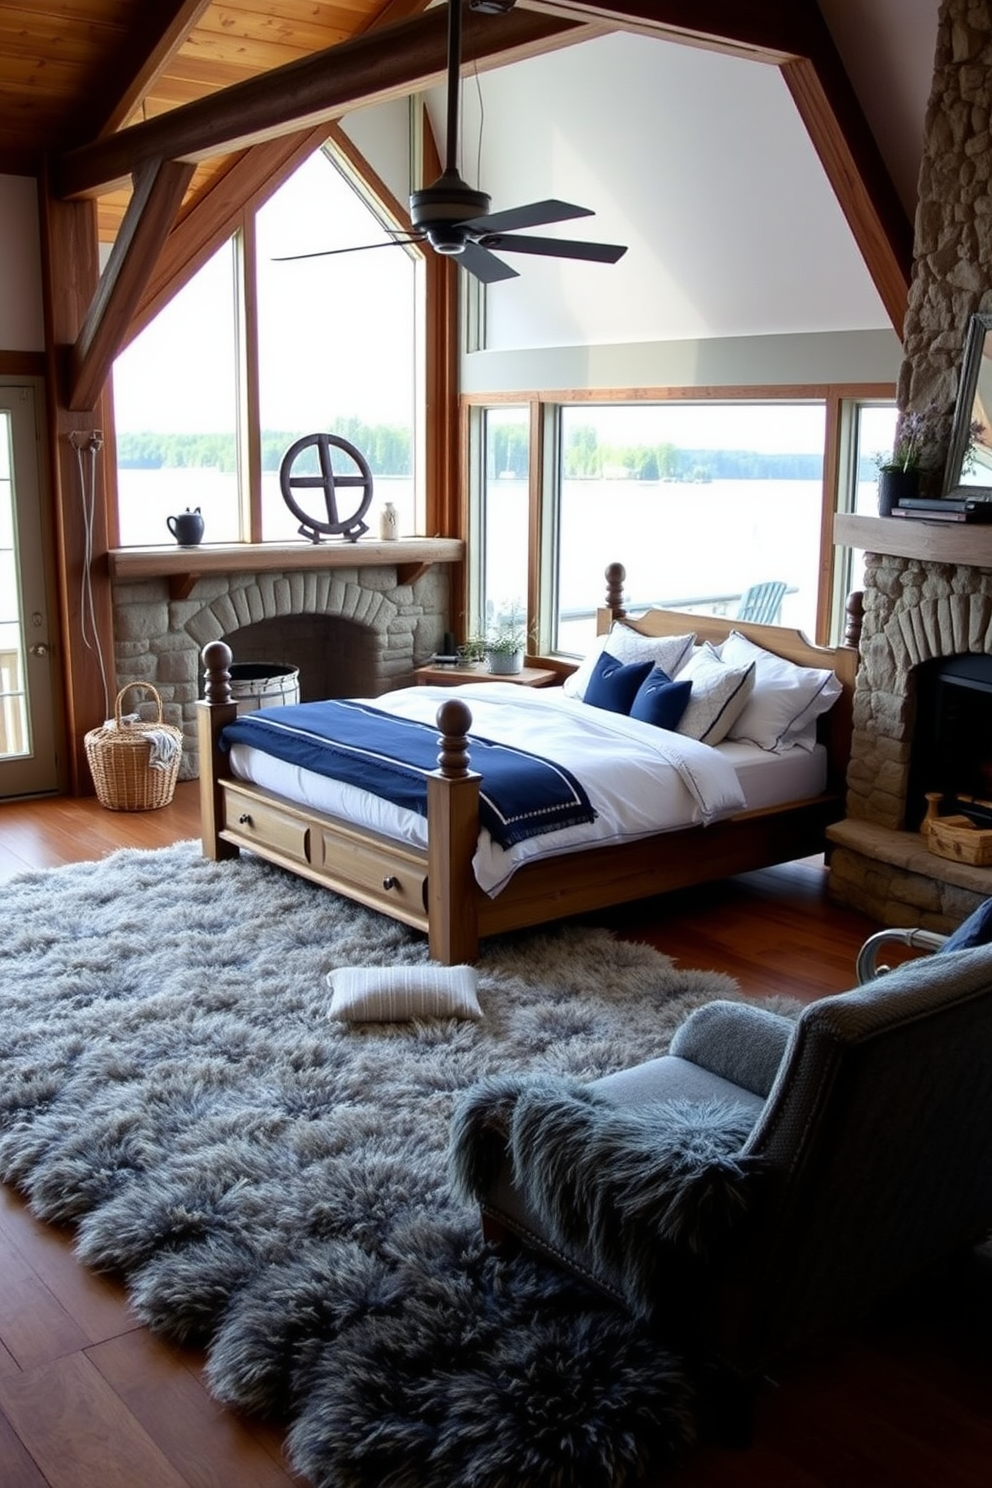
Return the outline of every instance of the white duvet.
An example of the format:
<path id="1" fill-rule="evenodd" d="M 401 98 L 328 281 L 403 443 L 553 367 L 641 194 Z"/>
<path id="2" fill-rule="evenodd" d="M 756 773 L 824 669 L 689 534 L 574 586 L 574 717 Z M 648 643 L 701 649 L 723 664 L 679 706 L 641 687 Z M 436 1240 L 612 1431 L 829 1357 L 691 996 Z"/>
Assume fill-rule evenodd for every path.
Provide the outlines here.
<path id="1" fill-rule="evenodd" d="M 624 716 L 588 706 L 555 688 L 541 691 L 506 683 L 484 683 L 458 689 L 472 711 L 472 733 L 550 758 L 569 769 L 583 784 L 597 817 L 592 823 L 555 830 L 503 850 L 482 831 L 474 861 L 475 877 L 484 891 L 494 896 L 521 864 L 537 856 L 556 855 L 716 820 L 738 811 L 747 803 L 732 764 L 709 746 Z M 235 745 L 229 754 L 233 773 L 282 795 L 415 845 L 426 846 L 427 820 L 358 789 L 274 759 L 244 745 Z M 412 687 L 366 700 L 372 705 L 421 722 L 435 723 L 438 707 L 453 696 L 450 688 Z"/>

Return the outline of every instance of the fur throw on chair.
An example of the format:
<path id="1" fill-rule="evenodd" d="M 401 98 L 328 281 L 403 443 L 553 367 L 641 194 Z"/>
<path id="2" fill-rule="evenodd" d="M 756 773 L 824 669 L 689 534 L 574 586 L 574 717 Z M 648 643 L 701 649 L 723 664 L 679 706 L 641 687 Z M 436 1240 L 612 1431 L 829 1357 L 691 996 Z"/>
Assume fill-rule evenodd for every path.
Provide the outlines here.
<path id="1" fill-rule="evenodd" d="M 510 1077 L 488 1079 L 468 1091 L 454 1112 L 451 1147 L 452 1180 L 465 1200 L 483 1202 L 507 1157 L 515 1187 L 556 1248 L 575 1255 L 623 1295 L 633 1312 L 649 1318 L 658 1304 L 659 1275 L 669 1248 L 691 1261 L 713 1258 L 744 1216 L 757 1164 L 739 1154 L 755 1118 L 744 1107 L 728 1102 L 675 1100 L 623 1108 L 579 1081 L 564 1077 Z"/>

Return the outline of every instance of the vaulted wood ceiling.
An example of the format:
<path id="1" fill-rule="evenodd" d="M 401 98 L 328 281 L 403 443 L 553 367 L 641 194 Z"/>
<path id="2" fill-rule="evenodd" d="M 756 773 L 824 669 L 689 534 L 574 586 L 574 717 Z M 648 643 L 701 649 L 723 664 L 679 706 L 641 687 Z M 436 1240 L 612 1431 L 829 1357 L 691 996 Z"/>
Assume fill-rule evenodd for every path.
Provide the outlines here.
<path id="1" fill-rule="evenodd" d="M 275 157 L 264 169 L 276 172 L 295 150 L 315 148 L 321 129 L 361 103 L 406 95 L 442 81 L 447 30 L 444 6 L 427 8 L 427 0 L 37 0 L 0 5 L 0 169 L 45 174 L 55 197 L 97 196 L 102 239 L 131 239 L 132 257 L 149 277 L 174 217 L 181 221 L 221 183 L 232 198 L 262 178 L 244 165 L 263 149 Z M 494 66 L 619 25 L 760 58 L 779 66 L 895 325 L 901 326 L 911 260 L 911 229 L 815 0 L 526 0 L 504 15 L 465 14 L 463 61 Z M 131 267 L 129 294 L 137 303 L 138 269 Z M 85 329 L 76 355 L 86 351 Z"/>
<path id="2" fill-rule="evenodd" d="M 215 3 L 211 0 L 17 0 L 0 6 L 0 169 L 37 173 L 43 159 L 150 119 L 333 46 L 376 27 L 421 12 L 428 0 L 334 0 L 238 0 L 234 3 Z M 105 241 L 116 236 L 131 191 L 126 187 L 100 196 L 100 234 Z M 230 154 L 199 163 L 186 193 L 187 207 L 233 164 Z"/>

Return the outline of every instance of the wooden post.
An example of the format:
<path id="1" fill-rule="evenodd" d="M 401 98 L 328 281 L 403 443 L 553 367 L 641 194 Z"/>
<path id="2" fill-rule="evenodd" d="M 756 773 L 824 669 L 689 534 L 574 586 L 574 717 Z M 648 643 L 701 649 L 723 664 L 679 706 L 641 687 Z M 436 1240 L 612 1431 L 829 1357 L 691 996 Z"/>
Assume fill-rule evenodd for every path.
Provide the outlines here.
<path id="1" fill-rule="evenodd" d="M 50 194 L 46 171 L 39 195 L 46 326 L 46 389 L 49 469 L 52 483 L 55 558 L 60 618 L 60 651 L 70 794 L 80 796 L 92 793 L 93 786 L 85 754 L 85 734 L 111 714 L 117 689 L 111 587 L 106 558 L 108 543 L 105 468 L 114 455 L 103 446 L 110 405 L 101 391 L 91 409 L 76 411 L 69 409 L 68 372 L 70 355 L 100 277 L 95 201 L 62 202 Z M 82 490 L 81 458 L 86 477 L 92 476 L 92 489 Z"/>
<path id="2" fill-rule="evenodd" d="M 608 634 L 615 620 L 626 617 L 623 588 L 625 577 L 625 567 L 619 563 L 611 563 L 605 571 L 607 586 L 605 607 L 598 608 L 596 612 L 596 635 Z"/>
<path id="3" fill-rule="evenodd" d="M 864 615 L 864 592 L 859 590 L 850 592 L 846 602 L 844 644 L 859 649 Z"/>
<path id="4" fill-rule="evenodd" d="M 428 776 L 428 875 L 427 898 L 430 955 L 445 966 L 473 962 L 478 953 L 478 929 L 475 901 L 478 890 L 472 866 L 479 830 L 479 774 L 470 770 L 467 733 L 472 721 L 469 707 L 458 698 L 443 702 L 436 717 L 441 734 L 437 771 Z"/>
<path id="5" fill-rule="evenodd" d="M 220 778 L 225 772 L 222 752 L 219 745 L 221 730 L 237 717 L 237 704 L 231 698 L 229 667 L 232 659 L 232 650 L 224 642 L 216 641 L 204 647 L 202 654 L 205 670 L 205 698 L 197 702 L 197 723 L 199 750 L 201 829 L 202 852 L 205 857 L 215 861 L 237 857 L 240 849 L 219 836 L 223 818 Z"/>

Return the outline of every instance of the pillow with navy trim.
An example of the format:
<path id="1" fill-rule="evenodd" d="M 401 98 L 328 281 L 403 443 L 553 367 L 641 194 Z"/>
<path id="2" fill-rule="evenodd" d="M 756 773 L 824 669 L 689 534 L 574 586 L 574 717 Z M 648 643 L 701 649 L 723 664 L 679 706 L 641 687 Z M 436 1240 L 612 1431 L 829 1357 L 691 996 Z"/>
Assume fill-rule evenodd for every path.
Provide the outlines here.
<path id="1" fill-rule="evenodd" d="M 594 647 L 580 664 L 576 671 L 565 679 L 562 690 L 567 695 L 583 700 L 586 688 L 599 657 L 606 651 L 617 660 L 626 664 L 646 660 L 662 668 L 673 679 L 691 653 L 695 640 L 694 633 L 672 636 L 648 637 L 621 623 L 616 623 L 608 634 L 598 637 Z"/>
<path id="2" fill-rule="evenodd" d="M 843 689 L 833 670 L 800 666 L 763 649 L 738 632 L 732 632 L 718 650 L 720 658 L 730 665 L 745 665 L 752 660 L 755 666 L 755 681 L 752 695 L 730 730 L 729 738 L 755 743 L 767 751 L 783 751 L 797 745 L 810 752 L 816 743 L 816 719 L 831 707 Z"/>
<path id="3" fill-rule="evenodd" d="M 630 717 L 667 730 L 676 730 L 689 702 L 692 686 L 691 680 L 673 681 L 661 668 L 655 666 L 641 684 L 629 710 Z"/>
<path id="4" fill-rule="evenodd" d="M 693 654 L 680 672 L 678 681 L 691 680 L 692 689 L 688 704 L 676 732 L 715 746 L 725 738 L 747 703 L 754 687 L 755 665 L 753 660 L 745 666 L 730 666 L 724 662 L 709 643 L 704 643 Z"/>
<path id="5" fill-rule="evenodd" d="M 624 664 L 604 650 L 598 658 L 586 687 L 583 700 L 586 704 L 618 713 L 628 714 L 639 688 L 652 670 L 653 663 L 649 660 Z"/>

